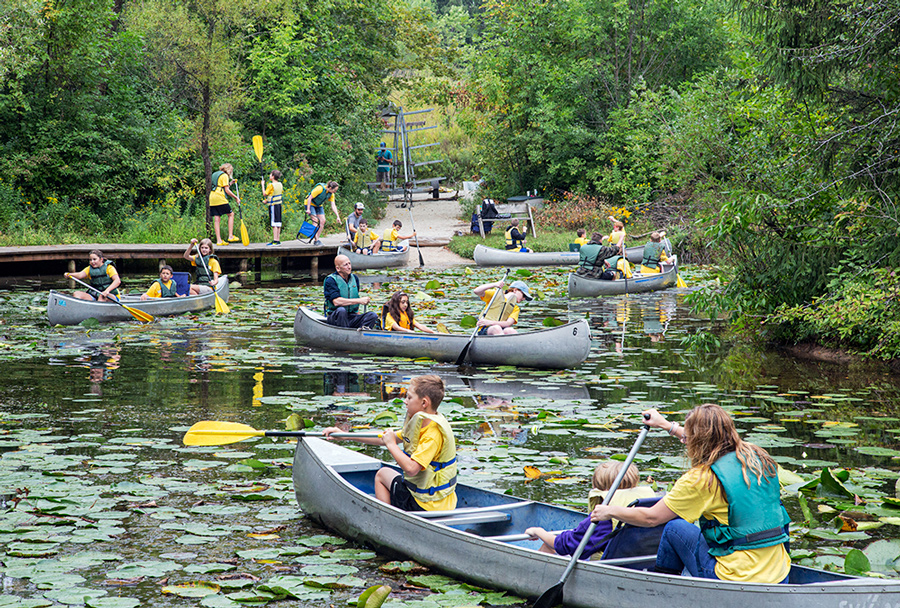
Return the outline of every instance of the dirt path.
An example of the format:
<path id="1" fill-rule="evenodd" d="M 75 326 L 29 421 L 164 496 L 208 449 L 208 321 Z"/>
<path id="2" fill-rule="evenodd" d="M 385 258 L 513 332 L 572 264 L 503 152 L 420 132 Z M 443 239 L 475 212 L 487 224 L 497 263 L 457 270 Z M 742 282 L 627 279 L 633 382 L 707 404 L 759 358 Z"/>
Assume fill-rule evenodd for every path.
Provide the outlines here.
<path id="1" fill-rule="evenodd" d="M 383 236 L 385 230 L 391 226 L 394 220 L 398 219 L 404 224 L 400 234 L 410 234 L 413 222 L 420 239 L 446 240 L 453 236 L 457 230 L 468 231 L 470 224 L 459 220 L 460 208 L 459 202 L 455 200 L 426 200 L 414 202 L 411 212 L 414 220 L 410 222 L 410 209 L 400 207 L 398 203 L 388 202 L 385 211 L 385 217 L 377 223 L 375 230 L 379 236 Z M 426 268 L 444 268 L 457 265 L 474 264 L 473 260 L 468 260 L 453 253 L 445 246 L 439 247 L 421 247 L 420 249 Z M 415 242 L 411 241 L 413 249 L 409 258 L 408 267 L 418 267 L 419 259 L 415 249 Z"/>

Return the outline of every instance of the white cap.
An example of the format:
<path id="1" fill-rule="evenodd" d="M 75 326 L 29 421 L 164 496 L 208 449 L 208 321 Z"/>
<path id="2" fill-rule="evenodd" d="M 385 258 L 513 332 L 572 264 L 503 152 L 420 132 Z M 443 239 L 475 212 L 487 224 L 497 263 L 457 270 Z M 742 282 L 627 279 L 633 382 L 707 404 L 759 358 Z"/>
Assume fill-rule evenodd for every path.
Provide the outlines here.
<path id="1" fill-rule="evenodd" d="M 363 203 L 362 202 L 358 202 L 355 204 L 355 208 L 358 209 L 363 209 L 365 208 Z"/>

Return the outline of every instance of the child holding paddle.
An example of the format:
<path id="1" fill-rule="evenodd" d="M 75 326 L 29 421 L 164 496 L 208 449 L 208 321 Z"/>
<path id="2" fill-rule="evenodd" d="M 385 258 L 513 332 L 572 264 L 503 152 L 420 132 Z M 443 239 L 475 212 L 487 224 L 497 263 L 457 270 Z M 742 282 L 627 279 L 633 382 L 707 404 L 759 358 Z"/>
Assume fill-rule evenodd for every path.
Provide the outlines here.
<path id="1" fill-rule="evenodd" d="M 212 241 L 206 237 L 198 242 L 194 237 L 188 245 L 183 257 L 191 262 L 196 269 L 195 278 L 195 284 L 190 285 L 190 295 L 198 295 L 214 291 L 218 282 L 219 275 L 223 272 L 214 251 Z M 199 250 L 199 255 L 191 254 L 195 247 Z"/>
<path id="2" fill-rule="evenodd" d="M 283 185 L 281 182 L 282 174 L 279 170 L 273 170 L 268 177 L 270 182 L 268 186 L 262 185 L 263 193 L 269 212 L 269 218 L 273 231 L 273 239 L 267 246 L 281 246 L 280 235 L 282 224 L 282 207 Z"/>
<path id="3" fill-rule="evenodd" d="M 146 293 L 141 295 L 141 300 L 147 300 L 151 298 L 183 297 L 183 294 L 177 294 L 177 285 L 173 279 L 174 273 L 171 265 L 164 265 L 160 268 L 159 275 L 159 279 L 154 281 Z"/>
<path id="4" fill-rule="evenodd" d="M 540 527 L 530 527 L 524 531 L 533 538 L 544 541 L 539 550 L 546 553 L 565 555 L 573 555 L 591 522 L 589 515 L 574 529 L 558 533 L 550 532 Z M 654 496 L 653 490 L 648 486 L 639 486 L 640 475 L 636 465 L 630 464 L 616 492 L 610 500 L 610 504 L 626 506 L 638 498 L 648 498 Z M 595 468 L 592 480 L 592 489 L 589 494 L 589 506 L 590 510 L 602 502 L 624 463 L 614 460 L 609 460 L 600 464 Z M 615 521 L 609 520 L 597 525 L 580 558 L 589 559 L 592 554 L 600 554 L 607 544 L 607 538 L 615 526 Z"/>
<path id="5" fill-rule="evenodd" d="M 89 254 L 89 266 L 76 273 L 65 273 L 64 277 L 82 280 L 89 280 L 92 289 L 88 292 L 80 291 L 74 291 L 73 296 L 78 299 L 105 302 L 110 300 L 109 296 L 119 296 L 118 287 L 122 284 L 118 274 L 112 263 L 104 258 L 101 250 L 92 250 Z"/>
<path id="6" fill-rule="evenodd" d="M 486 303 L 486 308 L 477 322 L 480 328 L 479 335 L 516 334 L 516 330 L 513 326 L 517 323 L 519 314 L 519 302 L 532 300 L 527 284 L 523 281 L 517 280 L 512 283 L 507 293 L 500 297 L 494 298 L 495 290 L 502 289 L 503 281 L 480 285 L 474 289 L 474 294 Z"/>
<path id="7" fill-rule="evenodd" d="M 404 251 L 406 247 L 399 245 L 401 241 L 407 240 L 416 236 L 415 230 L 409 235 L 403 236 L 398 233 L 402 227 L 402 222 L 399 220 L 394 220 L 391 227 L 385 230 L 382 241 L 381 250 L 386 252 L 397 251 Z"/>
<path id="8" fill-rule="evenodd" d="M 457 502 L 455 489 L 457 474 L 455 438 L 447 419 L 437 411 L 444 395 L 444 383 L 438 375 L 425 375 L 412 378 L 405 399 L 407 413 L 404 425 L 401 431 L 386 430 L 380 438 L 351 438 L 361 443 L 385 446 L 402 470 L 402 475 L 390 467 L 382 467 L 375 475 L 375 496 L 381 501 L 407 511 L 430 511 L 455 509 Z M 341 431 L 336 426 L 322 430 L 326 437 Z"/>

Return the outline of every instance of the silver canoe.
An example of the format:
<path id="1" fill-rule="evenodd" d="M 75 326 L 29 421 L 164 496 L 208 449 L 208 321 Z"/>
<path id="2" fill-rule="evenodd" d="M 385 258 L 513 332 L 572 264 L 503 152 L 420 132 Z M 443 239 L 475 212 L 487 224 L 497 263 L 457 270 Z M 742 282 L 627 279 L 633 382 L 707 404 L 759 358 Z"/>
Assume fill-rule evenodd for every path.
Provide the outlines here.
<path id="1" fill-rule="evenodd" d="M 381 252 L 370 255 L 357 254 L 343 246 L 338 247 L 337 255 L 344 255 L 350 258 L 353 270 L 360 270 L 399 267 L 407 266 L 411 248 L 408 241 L 401 241 L 401 244 L 406 246 L 405 251 Z"/>
<path id="2" fill-rule="evenodd" d="M 295 317 L 294 334 L 298 343 L 319 348 L 389 356 L 415 358 L 428 358 L 443 362 L 455 362 L 471 335 L 371 330 L 359 330 L 328 325 L 323 315 L 301 306 Z M 590 350 L 591 340 L 589 325 L 584 319 L 556 327 L 518 333 L 513 335 L 477 336 L 469 349 L 468 358 L 474 365 L 508 365 L 533 368 L 562 369 L 574 368 L 586 359 Z"/>
<path id="3" fill-rule="evenodd" d="M 131 320 L 135 318 L 125 309 L 113 303 L 88 300 L 80 300 L 68 295 L 50 290 L 47 308 L 48 321 L 53 325 L 72 325 L 77 324 L 89 318 L 94 318 L 103 323 Z M 228 276 L 222 275 L 218 281 L 216 291 L 205 294 L 175 298 L 153 298 L 142 301 L 139 296 L 122 296 L 121 303 L 154 316 L 167 316 L 200 311 L 214 306 L 216 293 L 227 303 L 229 296 Z"/>
<path id="4" fill-rule="evenodd" d="M 478 266 L 546 266 L 577 265 L 579 261 L 579 252 L 520 252 L 493 248 L 478 244 L 475 248 L 473 255 L 474 260 Z M 625 248 L 629 263 L 638 264 L 642 262 L 644 246 Z"/>
<path id="5" fill-rule="evenodd" d="M 585 277 L 574 273 L 569 273 L 568 284 L 568 298 L 592 297 L 630 293 L 638 293 L 656 291 L 677 285 L 677 258 L 672 256 L 673 264 L 662 264 L 663 272 L 651 274 L 634 273 L 633 278 L 627 279 L 603 280 Z"/>
<path id="6" fill-rule="evenodd" d="M 306 515 L 346 538 L 373 545 L 391 555 L 399 555 L 473 583 L 534 599 L 556 584 L 570 558 L 537 552 L 538 542 L 514 539 L 531 525 L 553 530 L 574 528 L 586 515 L 563 507 L 524 500 L 458 483 L 458 507 L 455 511 L 433 512 L 426 515 L 405 512 L 379 501 L 372 494 L 373 476 L 383 462 L 322 440 L 305 437 L 297 443 L 292 471 L 297 502 Z M 701 606 L 721 608 L 814 608 L 894 607 L 900 604 L 900 582 L 881 579 L 852 577 L 794 565 L 787 584 L 738 583 L 648 572 L 655 562 L 655 555 L 631 558 L 584 561 L 575 566 L 564 587 L 565 606 L 572 608 L 646 608 L 651 605 L 672 608 L 694 608 Z"/>

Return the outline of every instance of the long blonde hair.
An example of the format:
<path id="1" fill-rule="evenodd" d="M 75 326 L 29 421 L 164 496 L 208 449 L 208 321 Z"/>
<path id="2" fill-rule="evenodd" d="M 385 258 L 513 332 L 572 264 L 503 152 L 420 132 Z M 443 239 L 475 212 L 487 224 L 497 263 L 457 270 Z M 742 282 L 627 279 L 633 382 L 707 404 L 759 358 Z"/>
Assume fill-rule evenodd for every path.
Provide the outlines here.
<path id="1" fill-rule="evenodd" d="M 730 452 L 735 452 L 741 464 L 744 479 L 749 488 L 748 471 L 756 477 L 758 482 L 762 482 L 763 477 L 777 476 L 777 464 L 765 450 L 741 439 L 729 414 L 717 404 L 703 404 L 694 408 L 688 415 L 684 424 L 685 442 L 688 456 L 692 467 L 701 467 L 707 469 L 721 457 Z M 709 480 L 710 485 L 715 477 L 711 475 Z"/>

